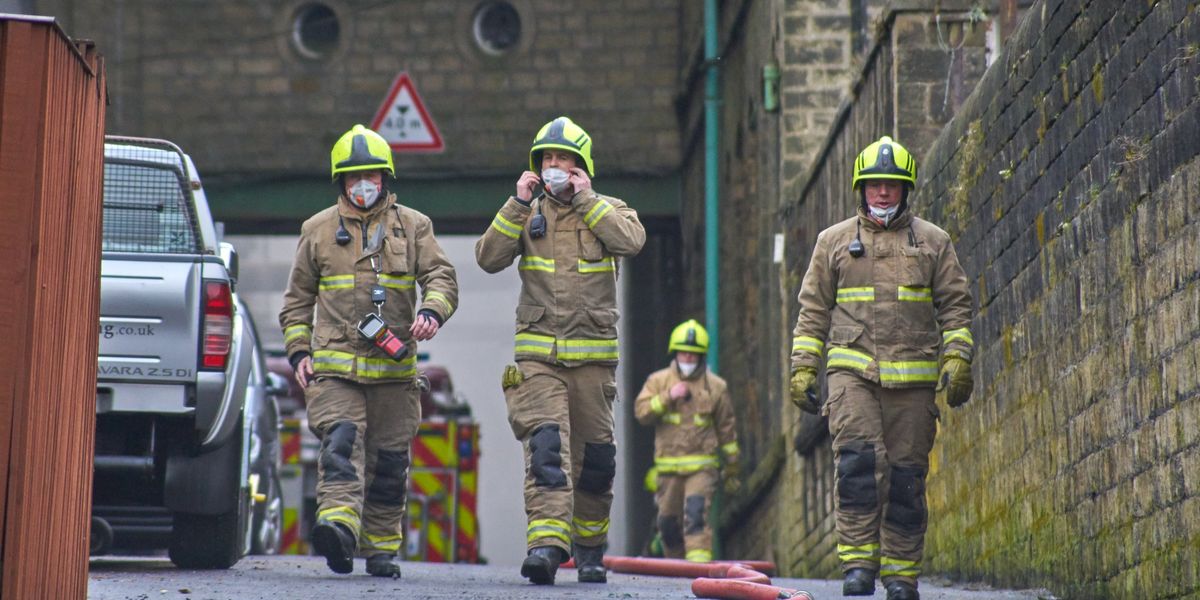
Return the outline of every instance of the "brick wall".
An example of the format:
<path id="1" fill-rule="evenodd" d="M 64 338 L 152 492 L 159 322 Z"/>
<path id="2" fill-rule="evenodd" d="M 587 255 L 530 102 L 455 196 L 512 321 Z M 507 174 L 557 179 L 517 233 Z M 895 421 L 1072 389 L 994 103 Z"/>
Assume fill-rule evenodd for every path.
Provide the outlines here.
<path id="1" fill-rule="evenodd" d="M 1046 1 L 1035 6 L 980 86 L 928 153 L 920 198 L 931 203 L 931 217 L 949 226 L 974 287 L 979 311 L 973 326 L 977 346 L 975 399 L 965 409 L 945 414 L 928 492 L 933 519 L 928 537 L 929 568 L 955 576 L 1009 585 L 1044 585 L 1069 598 L 1134 597 L 1191 597 L 1200 592 L 1200 368 L 1200 246 L 1200 227 L 1192 215 L 1200 189 L 1200 19 L 1195 1 L 1120 2 L 1093 0 L 1089 2 Z"/>
<path id="2" fill-rule="evenodd" d="M 536 129 L 557 115 L 567 113 L 593 135 L 598 176 L 639 172 L 658 175 L 678 167 L 680 142 L 673 104 L 678 66 L 680 0 L 646 0 L 622 3 L 539 0 L 510 0 L 521 16 L 523 40 L 512 54 L 500 58 L 485 56 L 473 42 L 472 15 L 477 2 L 322 0 L 340 19 L 340 43 L 328 62 L 301 59 L 290 43 L 292 16 L 308 0 L 216 0 L 93 2 L 89 0 L 38 0 L 36 11 L 57 16 L 70 29 L 100 42 L 111 64 L 109 131 L 169 138 L 187 148 L 208 175 L 239 173 L 266 175 L 319 173 L 328 168 L 328 151 L 338 136 L 356 122 L 369 123 L 398 71 L 407 70 L 446 142 L 442 155 L 398 154 L 398 168 L 412 175 L 441 176 L 512 173 L 521 166 Z"/>

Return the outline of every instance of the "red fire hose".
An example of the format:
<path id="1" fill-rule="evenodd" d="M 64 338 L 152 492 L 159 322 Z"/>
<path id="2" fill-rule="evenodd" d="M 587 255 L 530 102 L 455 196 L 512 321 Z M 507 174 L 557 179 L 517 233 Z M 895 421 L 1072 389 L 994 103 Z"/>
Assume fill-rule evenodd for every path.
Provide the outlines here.
<path id="1" fill-rule="evenodd" d="M 603 563 L 612 572 L 671 577 L 684 577 L 695 578 L 692 587 L 693 594 L 700 598 L 708 598 L 722 600 L 776 600 L 781 599 L 814 600 L 809 592 L 771 586 L 768 574 L 775 574 L 775 564 L 767 561 L 720 561 L 708 563 L 700 563 L 677 559 L 606 556 Z M 562 567 L 573 568 L 573 561 L 567 561 Z"/>

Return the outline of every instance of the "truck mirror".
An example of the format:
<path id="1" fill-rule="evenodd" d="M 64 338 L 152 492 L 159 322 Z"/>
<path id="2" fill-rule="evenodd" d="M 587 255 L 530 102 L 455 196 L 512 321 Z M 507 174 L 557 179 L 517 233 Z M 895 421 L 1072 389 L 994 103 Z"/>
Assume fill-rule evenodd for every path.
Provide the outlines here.
<path id="1" fill-rule="evenodd" d="M 238 264 L 239 264 L 237 252 L 233 245 L 227 242 L 221 242 L 219 245 L 219 254 L 221 259 L 225 265 L 232 285 L 236 285 L 238 277 Z"/>

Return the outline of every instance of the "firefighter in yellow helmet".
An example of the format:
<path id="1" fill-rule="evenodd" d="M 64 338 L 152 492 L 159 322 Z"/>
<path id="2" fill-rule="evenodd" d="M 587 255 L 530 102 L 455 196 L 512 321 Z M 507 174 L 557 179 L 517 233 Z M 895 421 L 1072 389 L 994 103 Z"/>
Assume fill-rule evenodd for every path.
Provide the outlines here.
<path id="1" fill-rule="evenodd" d="M 607 582 L 602 560 L 607 540 L 616 452 L 613 434 L 613 403 L 616 394 L 615 369 L 618 361 L 617 258 L 637 255 L 646 238 L 635 211 L 619 199 L 595 193 L 590 184 L 594 171 L 591 137 L 568 117 L 558 117 L 540 129 L 529 151 L 529 168 L 518 177 L 514 196 L 509 196 L 475 246 L 477 262 L 488 273 L 500 272 L 517 260 L 522 287 L 516 312 L 515 363 L 507 368 L 502 380 L 513 434 L 523 444 L 526 468 L 527 553 L 520 572 L 535 584 L 553 584 L 557 568 L 573 552 L 580 582 Z"/>
<path id="2" fill-rule="evenodd" d="M 417 341 L 432 339 L 456 309 L 458 292 L 455 271 L 435 238 L 430 218 L 400 203 L 385 185 L 394 174 L 391 149 L 383 136 L 357 124 L 337 141 L 331 152 L 331 173 L 339 192 L 337 201 L 303 223 L 280 319 L 288 355 L 306 397 L 309 426 L 321 440 L 317 487 L 318 515 L 310 540 L 335 573 L 351 573 L 355 554 L 366 557 L 368 574 L 399 578 L 400 570 L 394 559 L 402 542 L 401 522 L 406 504 L 409 444 L 420 422 L 419 391 L 416 382 Z"/>
<path id="3" fill-rule="evenodd" d="M 674 355 L 671 365 L 650 375 L 636 399 L 635 415 L 640 424 L 655 427 L 655 468 L 658 472 L 656 497 L 659 531 L 665 557 L 707 562 L 712 560 L 712 528 L 707 516 L 718 479 L 717 471 L 724 463 L 726 489 L 732 491 L 737 485 L 738 448 L 735 417 L 725 380 L 705 368 L 710 337 L 704 327 L 694 320 L 688 320 L 675 328 L 670 337 L 668 351 Z"/>
<path id="4" fill-rule="evenodd" d="M 968 282 L 947 232 L 913 215 L 907 199 L 916 183 L 916 163 L 910 152 L 887 136 L 867 146 L 854 161 L 852 187 L 858 198 L 858 214 L 819 233 L 799 295 L 800 312 L 794 329 L 790 399 L 803 410 L 828 417 L 835 459 L 835 506 L 838 555 L 844 572 L 844 595 L 873 595 L 878 574 L 890 600 L 916 600 L 927 519 L 925 480 L 938 417 L 937 396 L 954 408 L 968 401 L 972 388 L 972 302 Z M 816 390 L 817 372 L 825 366 L 827 399 L 818 406 Z"/>

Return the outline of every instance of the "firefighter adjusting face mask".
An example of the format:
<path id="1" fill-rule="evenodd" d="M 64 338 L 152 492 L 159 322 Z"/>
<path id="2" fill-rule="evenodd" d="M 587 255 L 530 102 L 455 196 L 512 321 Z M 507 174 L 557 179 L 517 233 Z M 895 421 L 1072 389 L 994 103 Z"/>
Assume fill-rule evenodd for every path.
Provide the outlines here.
<path id="1" fill-rule="evenodd" d="M 565 170 L 552 167 L 543 170 L 541 175 L 542 179 L 552 196 L 559 198 L 569 185 L 569 175 Z"/>
<path id="2" fill-rule="evenodd" d="M 352 203 L 361 208 L 365 209 L 369 208 L 377 201 L 379 194 L 379 187 L 369 180 L 363 179 L 352 186 L 349 193 Z"/>

